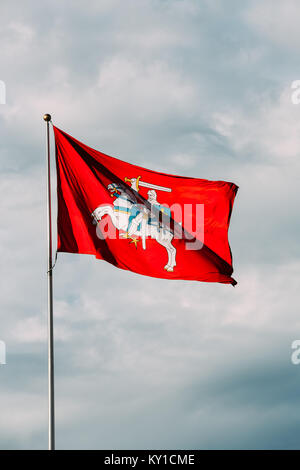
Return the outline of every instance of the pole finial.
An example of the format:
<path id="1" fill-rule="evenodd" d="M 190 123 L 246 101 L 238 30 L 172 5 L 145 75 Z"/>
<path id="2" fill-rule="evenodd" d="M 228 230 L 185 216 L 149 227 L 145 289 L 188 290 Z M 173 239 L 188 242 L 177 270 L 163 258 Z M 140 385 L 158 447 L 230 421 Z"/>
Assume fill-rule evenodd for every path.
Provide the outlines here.
<path id="1" fill-rule="evenodd" d="M 44 114 L 43 119 L 47 122 L 51 121 L 51 115 L 49 114 Z"/>

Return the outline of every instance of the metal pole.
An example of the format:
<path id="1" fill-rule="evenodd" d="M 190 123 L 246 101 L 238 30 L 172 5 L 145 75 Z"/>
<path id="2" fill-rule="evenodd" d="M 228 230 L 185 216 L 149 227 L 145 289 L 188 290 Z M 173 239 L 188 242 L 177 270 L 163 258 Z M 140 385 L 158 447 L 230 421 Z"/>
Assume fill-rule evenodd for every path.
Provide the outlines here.
<path id="1" fill-rule="evenodd" d="M 48 450 L 55 450 L 55 413 L 54 390 L 54 350 L 53 327 L 53 293 L 52 264 L 52 234 L 51 211 L 51 191 L 50 168 L 50 148 L 49 127 L 49 123 L 51 120 L 51 115 L 46 113 L 43 117 L 46 123 L 46 145 L 47 167 L 47 218 L 48 240 L 48 267 L 47 271 L 48 287 L 48 398 L 49 402 L 48 419 Z"/>

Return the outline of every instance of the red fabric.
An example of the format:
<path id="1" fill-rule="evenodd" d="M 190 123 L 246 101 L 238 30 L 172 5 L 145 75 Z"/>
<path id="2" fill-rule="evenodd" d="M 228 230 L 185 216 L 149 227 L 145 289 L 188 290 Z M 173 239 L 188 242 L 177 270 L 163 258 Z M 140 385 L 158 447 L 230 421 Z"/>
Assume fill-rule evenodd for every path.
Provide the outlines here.
<path id="1" fill-rule="evenodd" d="M 232 277 L 232 258 L 228 240 L 228 230 L 233 203 L 238 187 L 233 183 L 184 177 L 155 172 L 117 159 L 90 148 L 54 126 L 56 150 L 58 211 L 58 252 L 92 254 L 120 268 L 141 274 L 160 278 L 193 280 L 237 284 Z M 186 250 L 186 239 L 173 239 L 172 244 L 176 249 L 176 264 L 173 271 L 167 272 L 164 268 L 168 261 L 167 249 L 149 236 L 146 240 L 146 249 L 143 249 L 141 238 L 136 244 L 129 239 L 109 239 L 101 240 L 97 235 L 95 226 L 92 222 L 91 214 L 99 205 L 106 204 L 112 206 L 115 199 L 107 189 L 108 184 L 121 182 L 131 190 L 130 182 L 125 183 L 125 178 L 136 178 L 141 177 L 140 181 L 171 188 L 171 192 L 156 191 L 159 204 L 171 206 L 173 203 L 190 204 L 190 218 L 195 219 L 194 204 L 204 204 L 204 231 L 203 248 L 195 250 Z M 138 194 L 143 199 L 147 200 L 149 188 L 140 187 Z M 98 224 L 98 231 L 103 225 L 112 223 L 108 214 Z M 176 213 L 171 213 L 176 223 L 183 220 L 176 220 Z"/>

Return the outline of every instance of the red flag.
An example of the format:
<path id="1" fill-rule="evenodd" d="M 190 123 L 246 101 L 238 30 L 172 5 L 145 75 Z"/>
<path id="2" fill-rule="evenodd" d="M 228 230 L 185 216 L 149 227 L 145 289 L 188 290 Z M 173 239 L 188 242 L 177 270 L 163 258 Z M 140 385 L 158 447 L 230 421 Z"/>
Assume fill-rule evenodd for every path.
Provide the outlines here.
<path id="1" fill-rule="evenodd" d="M 144 275 L 160 278 L 194 280 L 237 284 L 232 277 L 232 258 L 228 240 L 228 230 L 233 203 L 238 187 L 233 183 L 170 175 L 149 170 L 106 155 L 87 146 L 54 126 L 56 149 L 58 208 L 58 252 L 92 254 L 120 268 Z"/>

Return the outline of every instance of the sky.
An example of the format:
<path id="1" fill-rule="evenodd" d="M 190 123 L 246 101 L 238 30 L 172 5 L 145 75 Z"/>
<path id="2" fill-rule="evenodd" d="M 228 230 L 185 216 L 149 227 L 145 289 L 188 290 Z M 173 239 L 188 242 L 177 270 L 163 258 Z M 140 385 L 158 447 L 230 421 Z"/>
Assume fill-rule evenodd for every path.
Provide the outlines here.
<path id="1" fill-rule="evenodd" d="M 231 181 L 239 186 L 231 221 L 229 236 L 237 286 L 196 282 L 153 279 L 123 271 L 87 255 L 59 254 L 54 273 L 55 376 L 56 408 L 56 444 L 58 449 L 298 449 L 300 430 L 300 366 L 291 362 L 291 342 L 300 338 L 299 257 L 300 105 L 292 103 L 292 81 L 300 79 L 298 44 L 300 40 L 299 18 L 300 8 L 298 0 L 244 0 L 126 0 L 54 1 L 49 2 L 2 0 L 0 23 L 0 78 L 6 85 L 6 104 L 0 104 L 0 197 L 1 303 L 0 340 L 6 342 L 7 364 L 0 366 L 0 449 L 46 449 L 47 445 L 47 287 L 46 170 L 44 113 L 50 113 L 55 125 L 97 150 L 153 170 L 207 179 Z M 56 206 L 53 140 L 51 136 L 54 222 Z"/>

